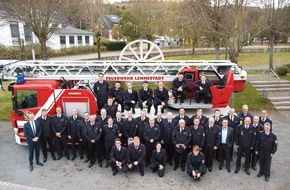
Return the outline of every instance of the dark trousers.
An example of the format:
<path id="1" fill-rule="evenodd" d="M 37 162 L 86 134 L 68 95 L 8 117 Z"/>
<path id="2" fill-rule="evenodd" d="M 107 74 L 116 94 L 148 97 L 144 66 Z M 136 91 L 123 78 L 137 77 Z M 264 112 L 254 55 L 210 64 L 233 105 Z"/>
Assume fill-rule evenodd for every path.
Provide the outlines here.
<path id="1" fill-rule="evenodd" d="M 231 158 L 230 155 L 231 147 L 226 146 L 228 145 L 222 144 L 219 148 L 219 160 L 221 165 L 224 165 L 224 159 L 226 162 L 226 166 L 227 168 L 230 167 Z"/>
<path id="2" fill-rule="evenodd" d="M 110 155 L 112 148 L 113 145 L 114 147 L 114 141 L 110 142 L 110 141 L 106 142 L 105 141 L 105 146 L 106 156 L 106 160 L 108 164 L 110 160 Z"/>
<path id="3" fill-rule="evenodd" d="M 245 161 L 244 165 L 246 170 L 249 169 L 250 165 L 250 148 L 245 148 L 239 147 L 237 150 L 237 155 L 236 168 L 239 169 L 240 169 L 241 163 L 242 154 L 245 153 Z"/>
<path id="4" fill-rule="evenodd" d="M 144 162 L 138 162 L 138 166 L 139 170 L 140 173 L 144 173 L 144 166 L 145 166 Z M 133 166 L 132 169 L 137 166 L 134 165 L 134 163 L 136 160 L 135 161 L 131 161 Z"/>
<path id="5" fill-rule="evenodd" d="M 255 167 L 258 159 L 258 155 L 255 153 L 255 149 L 251 149 L 253 150 L 250 150 L 250 162 L 252 167 Z"/>
<path id="6" fill-rule="evenodd" d="M 151 156 L 152 158 L 152 152 L 155 148 L 155 143 L 146 142 L 146 164 L 149 164 L 150 162 Z"/>
<path id="7" fill-rule="evenodd" d="M 178 96 L 180 96 L 180 100 L 185 100 L 186 96 L 186 91 L 184 90 L 180 92 L 181 91 L 173 90 L 173 95 L 176 101 L 178 98 Z"/>
<path id="8" fill-rule="evenodd" d="M 107 99 L 105 99 L 103 100 L 98 98 L 97 104 L 98 106 L 98 115 L 100 115 L 100 112 L 101 110 L 107 102 Z"/>
<path id="9" fill-rule="evenodd" d="M 265 176 L 266 177 L 270 177 L 270 171 L 272 156 L 271 158 L 271 153 L 269 152 L 259 151 L 259 159 L 260 169 L 259 173 Z"/>
<path id="10" fill-rule="evenodd" d="M 112 171 L 118 171 L 119 169 L 119 167 L 117 167 L 116 163 L 115 163 L 110 160 L 109 163 L 112 169 Z M 127 172 L 128 170 L 128 166 L 125 162 L 125 164 L 122 164 L 122 169 L 120 169 L 124 172 Z"/>
<path id="11" fill-rule="evenodd" d="M 89 145 L 88 141 L 83 139 L 83 141 L 81 141 L 80 147 L 81 153 L 82 151 L 81 155 L 83 155 L 83 152 L 85 154 L 87 159 L 91 158 L 89 156 L 89 152 L 88 143 Z"/>
<path id="12" fill-rule="evenodd" d="M 175 148 L 174 156 L 174 160 L 175 166 L 179 167 L 177 166 L 179 166 L 179 161 L 182 168 L 185 167 L 187 155 L 187 150 L 183 150 L 180 154 Z"/>
<path id="13" fill-rule="evenodd" d="M 49 146 L 49 150 L 51 154 L 51 156 L 54 156 L 54 148 L 52 138 L 51 136 L 41 136 L 41 140 L 40 138 L 41 141 L 42 151 L 44 158 L 47 158 L 47 143 Z"/>
<path id="14" fill-rule="evenodd" d="M 207 169 L 205 168 L 200 172 L 198 168 L 194 168 L 193 172 L 194 170 L 196 174 L 199 173 L 201 174 L 201 176 L 205 175 L 207 171 Z M 188 175 L 191 177 L 193 177 L 192 172 L 193 171 L 187 170 Z"/>
<path id="15" fill-rule="evenodd" d="M 196 101 L 197 102 L 199 103 L 201 100 L 202 99 L 204 99 L 204 103 L 209 103 L 211 99 L 211 97 L 212 97 L 210 93 L 205 93 L 199 90 L 197 90 L 195 96 L 196 98 L 197 96 Z"/>
<path id="16" fill-rule="evenodd" d="M 158 111 L 158 106 L 162 104 L 160 103 L 159 103 L 155 101 L 154 102 L 155 113 L 159 112 Z M 164 113 L 164 109 L 167 107 L 167 103 L 161 110 L 162 113 Z"/>
<path id="17" fill-rule="evenodd" d="M 101 137 L 98 143 L 98 148 L 97 146 L 98 152 L 99 152 L 101 157 L 101 161 L 104 161 L 102 160 L 106 159 L 106 150 L 105 145 L 104 136 L 101 136 Z"/>
<path id="18" fill-rule="evenodd" d="M 159 170 L 159 165 L 154 162 L 152 162 L 151 164 L 150 162 L 149 168 L 152 169 L 153 172 L 156 172 L 157 170 L 159 177 L 163 177 L 165 172 L 165 167 L 161 170 Z"/>
<path id="19" fill-rule="evenodd" d="M 150 112 L 152 105 L 152 101 L 148 101 L 150 102 L 147 102 L 146 106 L 147 104 L 147 111 Z M 143 108 L 143 104 L 139 102 L 138 101 L 138 105 L 142 111 Z"/>
<path id="20" fill-rule="evenodd" d="M 39 140 L 36 142 L 26 142 L 28 143 L 29 153 L 29 162 L 31 166 L 33 164 L 33 160 L 34 152 L 35 150 L 35 156 L 36 162 L 39 162 L 40 150 L 40 142 Z"/>
<path id="21" fill-rule="evenodd" d="M 122 100 L 116 99 L 115 98 L 114 103 L 116 102 L 118 102 L 116 103 L 121 105 L 121 112 L 124 112 L 124 102 Z"/>
<path id="22" fill-rule="evenodd" d="M 212 168 L 213 164 L 214 152 L 215 152 L 214 147 L 205 146 L 204 148 L 205 164 L 208 168 Z"/>
<path id="23" fill-rule="evenodd" d="M 59 156 L 63 156 L 62 150 L 64 151 L 64 155 L 67 156 L 69 156 L 67 142 L 67 135 L 62 135 L 61 138 L 57 137 L 55 137 L 55 144 L 57 152 Z"/>
<path id="24" fill-rule="evenodd" d="M 95 143 L 90 142 L 88 143 L 89 151 L 90 163 L 93 164 L 95 163 L 96 159 L 97 156 L 98 163 L 101 163 L 101 157 L 99 149 L 100 149 L 100 145 L 99 142 L 95 142 Z"/>
<path id="25" fill-rule="evenodd" d="M 164 143 L 164 148 L 167 154 L 167 161 L 170 163 L 172 163 L 173 158 L 174 154 L 174 145 L 170 143 Z"/>
<path id="26" fill-rule="evenodd" d="M 78 137 L 76 136 L 71 136 L 71 141 L 72 155 L 75 156 L 76 156 L 76 142 Z"/>
<path id="27" fill-rule="evenodd" d="M 135 109 L 136 103 L 135 104 L 131 103 L 124 103 L 124 107 L 126 111 L 130 111 L 132 108 L 132 111 Z"/>

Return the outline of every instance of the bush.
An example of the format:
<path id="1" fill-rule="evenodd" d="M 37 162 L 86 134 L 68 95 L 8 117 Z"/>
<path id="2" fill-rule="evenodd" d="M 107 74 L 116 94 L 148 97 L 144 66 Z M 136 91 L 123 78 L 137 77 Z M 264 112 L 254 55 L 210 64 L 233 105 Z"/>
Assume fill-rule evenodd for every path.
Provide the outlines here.
<path id="1" fill-rule="evenodd" d="M 281 67 L 277 67 L 275 70 L 276 73 L 281 76 L 285 76 L 289 71 L 289 68 L 286 66 L 279 66 Z"/>
<path id="2" fill-rule="evenodd" d="M 126 43 L 121 41 L 105 41 L 101 43 L 103 44 L 102 45 L 106 47 L 106 50 L 110 51 L 114 51 L 121 50 L 126 46 Z"/>
<path id="3" fill-rule="evenodd" d="M 286 66 L 289 70 L 290 72 L 290 64 L 285 64 L 287 65 L 283 65 Z"/>

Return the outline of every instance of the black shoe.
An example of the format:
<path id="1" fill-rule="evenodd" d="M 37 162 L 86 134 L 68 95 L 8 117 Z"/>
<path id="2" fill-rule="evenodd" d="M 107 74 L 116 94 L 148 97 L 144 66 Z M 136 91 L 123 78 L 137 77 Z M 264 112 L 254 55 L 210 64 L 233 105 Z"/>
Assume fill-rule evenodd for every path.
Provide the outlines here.
<path id="1" fill-rule="evenodd" d="M 164 113 L 164 109 L 161 109 L 161 113 Z"/>
<path id="2" fill-rule="evenodd" d="M 29 167 L 29 171 L 33 171 L 33 165 L 30 165 Z"/>
<path id="3" fill-rule="evenodd" d="M 114 170 L 112 175 L 115 176 L 117 174 L 118 170 L 115 171 Z"/>
<path id="4" fill-rule="evenodd" d="M 209 170 L 207 171 L 212 172 L 212 168 L 211 167 L 207 169 Z"/>
<path id="5" fill-rule="evenodd" d="M 83 162 L 86 163 L 91 159 L 87 158 L 85 158 L 87 159 Z"/>
<path id="6" fill-rule="evenodd" d="M 45 156 L 43 159 L 44 164 L 45 162 L 46 164 L 47 159 Z"/>
<path id="7" fill-rule="evenodd" d="M 235 172 L 235 174 L 239 173 L 239 169 L 236 169 Z"/>
<path id="8" fill-rule="evenodd" d="M 178 166 L 175 165 L 173 169 L 173 170 L 177 170 Z"/>
<path id="9" fill-rule="evenodd" d="M 150 110 L 152 109 L 148 109 L 147 112 L 148 113 L 150 113 Z"/>
<path id="10" fill-rule="evenodd" d="M 222 170 L 223 169 L 223 165 L 221 163 L 219 166 L 219 170 Z"/>
<path id="11" fill-rule="evenodd" d="M 56 159 L 55 155 L 52 155 L 52 158 L 55 162 Z"/>
<path id="12" fill-rule="evenodd" d="M 170 161 L 169 164 L 171 167 L 173 165 L 172 161 Z"/>
<path id="13" fill-rule="evenodd" d="M 75 154 L 71 159 L 71 161 L 74 161 L 76 157 Z"/>
<path id="14" fill-rule="evenodd" d="M 228 167 L 227 170 L 230 174 L 231 172 L 231 168 Z"/>
<path id="15" fill-rule="evenodd" d="M 65 157 L 67 158 L 65 159 L 70 160 L 70 157 L 68 156 Z"/>
<path id="16" fill-rule="evenodd" d="M 252 166 L 252 168 L 255 172 L 256 171 L 256 167 L 254 166 Z"/>
<path id="17" fill-rule="evenodd" d="M 89 168 L 91 168 L 93 165 L 93 163 L 90 163 L 88 167 Z"/>
<path id="18" fill-rule="evenodd" d="M 43 163 L 40 162 L 36 162 L 36 164 L 40 166 L 44 166 Z"/>
<path id="19" fill-rule="evenodd" d="M 100 168 L 103 167 L 102 163 L 100 163 L 98 164 Z"/>
<path id="20" fill-rule="evenodd" d="M 105 168 L 108 168 L 109 167 L 109 163 L 106 163 Z"/>
<path id="21" fill-rule="evenodd" d="M 247 175 L 250 175 L 249 169 L 246 169 L 245 171 Z"/>
<path id="22" fill-rule="evenodd" d="M 157 112 L 155 112 L 154 114 L 156 117 L 157 113 Z"/>
<path id="23" fill-rule="evenodd" d="M 83 155 L 80 155 L 80 159 L 82 160 L 83 159 Z"/>
<path id="24" fill-rule="evenodd" d="M 181 171 L 185 172 L 183 171 L 185 171 L 185 167 L 181 167 Z"/>
<path id="25" fill-rule="evenodd" d="M 263 176 L 264 175 L 259 173 L 257 176 L 259 178 Z"/>
<path id="26" fill-rule="evenodd" d="M 140 172 L 140 176 L 144 177 L 142 176 L 144 176 L 144 172 Z"/>
<path id="27" fill-rule="evenodd" d="M 183 102 L 184 104 L 184 100 L 180 100 L 181 105 Z"/>
<path id="28" fill-rule="evenodd" d="M 265 177 L 265 181 L 268 182 L 269 181 L 269 177 Z"/>
<path id="29" fill-rule="evenodd" d="M 156 173 L 157 169 L 152 169 L 152 173 Z"/>
<path id="30" fill-rule="evenodd" d="M 59 160 L 64 156 L 58 156 L 57 160 Z"/>
<path id="31" fill-rule="evenodd" d="M 179 102 L 178 101 L 177 97 L 174 102 L 175 103 Z"/>
<path id="32" fill-rule="evenodd" d="M 134 114 L 136 113 L 134 108 L 132 111 L 133 115 Z"/>

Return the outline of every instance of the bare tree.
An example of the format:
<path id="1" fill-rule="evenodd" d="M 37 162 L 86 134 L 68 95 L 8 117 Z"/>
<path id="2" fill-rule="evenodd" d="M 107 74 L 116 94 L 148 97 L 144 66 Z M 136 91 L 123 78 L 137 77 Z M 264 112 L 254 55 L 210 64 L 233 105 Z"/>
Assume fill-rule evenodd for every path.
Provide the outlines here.
<path id="1" fill-rule="evenodd" d="M 41 54 L 43 59 L 45 60 L 48 58 L 47 53 L 47 48 L 46 43 L 53 33 L 55 29 L 65 21 L 65 15 L 63 10 L 67 10 L 67 7 L 70 5 L 71 1 L 67 0 L 1 0 L 1 4 L 2 8 L 10 17 L 10 18 L 29 26 L 34 33 L 38 39 L 41 47 Z"/>

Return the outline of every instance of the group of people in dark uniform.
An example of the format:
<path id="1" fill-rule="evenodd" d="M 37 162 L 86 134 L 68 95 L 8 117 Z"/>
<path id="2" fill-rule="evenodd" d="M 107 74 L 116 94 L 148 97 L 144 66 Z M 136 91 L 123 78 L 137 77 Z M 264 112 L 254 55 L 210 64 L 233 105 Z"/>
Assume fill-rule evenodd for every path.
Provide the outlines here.
<path id="1" fill-rule="evenodd" d="M 152 98 L 152 91 L 148 86 L 148 82 L 143 82 L 143 87 L 139 92 L 139 96 L 133 91 L 131 83 L 127 83 L 128 90 L 121 92 L 121 85 L 117 82 L 114 89 L 110 91 L 108 83 L 102 79 L 104 75 L 100 74 L 98 82 L 94 86 L 94 90 L 98 98 L 98 105 L 101 112 L 97 115 L 84 112 L 82 118 L 76 109 L 72 109 L 72 116 L 66 117 L 62 112 L 61 106 L 56 108 L 56 114 L 52 117 L 48 116 L 46 108 L 42 110 L 42 115 L 35 120 L 33 113 L 29 113 L 29 121 L 23 126 L 29 148 L 29 170 L 33 171 L 33 154 L 35 150 L 36 165 L 43 166 L 39 159 L 39 150 L 41 144 L 44 164 L 48 158 L 47 143 L 53 160 L 59 160 L 64 156 L 69 160 L 75 160 L 77 156 L 77 144 L 78 142 L 79 157 L 89 163 L 88 167 L 91 168 L 97 160 L 99 167 L 103 167 L 103 161 L 105 160 L 105 167 L 111 166 L 114 176 L 121 170 L 125 172 L 138 166 L 141 177 L 144 176 L 144 168 L 149 167 L 153 172 L 157 172 L 160 177 L 164 177 L 166 164 L 174 165 L 173 170 L 177 170 L 180 166 L 182 172 L 187 169 L 187 174 L 195 180 L 199 180 L 207 171 L 212 172 L 214 157 L 219 161 L 219 170 L 222 170 L 225 162 L 227 171 L 231 173 L 231 161 L 233 160 L 234 144 L 237 148 L 237 156 L 235 172 L 237 174 L 241 168 L 241 158 L 245 156 L 244 169 L 246 174 L 250 175 L 250 166 L 254 171 L 259 158 L 260 169 L 258 177 L 265 176 L 265 181 L 269 181 L 270 173 L 271 159 L 277 150 L 277 137 L 272 131 L 272 122 L 267 116 L 266 110 L 262 110 L 261 116 L 252 116 L 248 111 L 248 106 L 244 105 L 240 114 L 236 114 L 234 109 L 230 109 L 229 113 L 225 116 L 221 115 L 220 110 L 216 109 L 213 116 L 208 118 L 203 115 L 202 109 L 197 109 L 196 114 L 190 117 L 185 114 L 185 110 L 181 108 L 178 116 L 174 117 L 171 112 L 167 112 L 165 118 L 162 117 L 168 98 L 168 92 L 164 87 L 162 82 L 158 82 L 158 86 Z M 182 91 L 187 88 L 186 84 L 173 87 L 177 92 L 172 93 L 183 100 L 184 96 Z M 134 118 L 135 106 L 138 102 L 141 109 L 140 116 Z M 145 112 L 149 113 L 152 105 L 152 99 L 156 117 L 147 117 Z M 67 138 L 71 142 L 71 158 L 68 151 Z M 123 118 L 121 112 L 127 109 L 127 117 Z M 180 74 L 177 79 L 182 84 L 183 78 Z M 121 111 L 118 111 L 118 104 L 121 104 Z M 161 106 L 158 113 L 157 106 Z M 54 147 L 58 155 L 56 157 Z"/>

